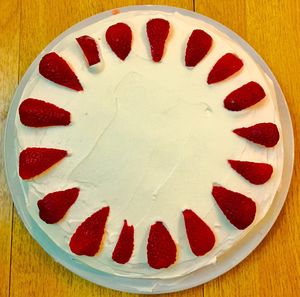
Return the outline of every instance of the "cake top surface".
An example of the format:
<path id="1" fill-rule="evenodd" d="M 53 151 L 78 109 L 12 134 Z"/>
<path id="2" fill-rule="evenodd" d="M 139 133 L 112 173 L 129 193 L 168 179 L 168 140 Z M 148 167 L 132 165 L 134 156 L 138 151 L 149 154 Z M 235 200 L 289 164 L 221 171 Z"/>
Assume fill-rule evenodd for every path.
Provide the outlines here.
<path id="1" fill-rule="evenodd" d="M 260 123 L 274 123 L 280 128 L 274 89 L 271 81 L 255 62 L 239 45 L 213 27 L 201 21 L 176 13 L 164 13 L 155 11 L 139 12 L 134 11 L 114 15 L 69 35 L 59 42 L 52 50 L 69 62 L 84 91 L 76 92 L 45 79 L 36 69 L 22 95 L 21 102 L 28 98 L 37 98 L 54 104 L 70 112 L 72 121 L 67 127 L 34 128 L 26 127 L 16 117 L 17 137 L 19 151 L 32 147 L 56 148 L 65 150 L 69 153 L 57 166 L 28 182 L 27 206 L 31 215 L 52 240 L 63 249 L 70 253 L 69 241 L 81 223 L 100 209 L 109 206 L 110 210 L 105 229 L 105 235 L 100 252 L 93 256 L 74 256 L 85 264 L 100 270 L 122 276 L 154 278 L 169 278 L 183 275 L 212 263 L 250 231 L 252 227 L 264 217 L 272 202 L 280 182 L 282 167 L 282 145 L 281 138 L 276 146 L 269 148 L 248 141 L 232 132 L 236 128 L 247 127 Z M 255 222 L 245 230 L 239 230 L 228 221 L 218 207 L 211 190 L 217 185 L 242 193 L 256 202 Z M 155 269 L 149 266 L 147 256 L 147 242 L 150 226 L 161 221 L 177 245 L 176 263 L 165 269 Z M 72 188 L 80 188 L 79 196 L 64 218 L 55 224 L 46 224 L 39 216 L 37 201 L 49 193 Z M 189 244 L 182 211 L 192 209 L 212 229 L 216 241 L 213 249 L 203 256 L 196 257 Z M 265 98 L 253 106 L 235 113 L 225 108 L 223 102 L 227 95 L 250 81 L 257 82 L 264 90 Z M 255 185 L 233 170 L 227 160 L 239 160 L 272 164 L 273 173 L 270 179 L 262 185 Z M 171 26 L 161 61 L 157 63 L 152 60 L 146 25 L 153 18 L 167 20 Z M 208 52 L 195 67 L 185 67 L 185 50 L 190 35 L 194 29 L 204 30 L 212 39 L 212 45 Z M 106 38 L 107 28 L 119 22 L 127 24 L 132 32 L 131 50 L 123 61 L 114 53 Z M 237 73 L 216 84 L 207 84 L 207 77 L 216 62 L 227 53 L 232 53 L 242 60 L 244 66 Z M 134 251 L 127 264 L 118 264 L 111 260 L 113 252 L 125 221 L 134 227 Z M 75 38 L 86 35 L 91 36 L 97 42 L 101 61 L 95 66 L 89 67 Z"/>

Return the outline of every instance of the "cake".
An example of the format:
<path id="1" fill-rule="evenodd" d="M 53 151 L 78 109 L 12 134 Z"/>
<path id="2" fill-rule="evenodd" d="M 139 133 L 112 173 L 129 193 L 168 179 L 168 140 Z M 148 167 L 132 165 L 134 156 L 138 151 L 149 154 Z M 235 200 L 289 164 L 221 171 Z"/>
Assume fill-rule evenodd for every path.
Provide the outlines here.
<path id="1" fill-rule="evenodd" d="M 68 35 L 61 40 L 48 52 L 43 53 L 20 98 L 19 113 L 15 119 L 17 153 L 19 157 L 19 175 L 28 188 L 26 200 L 27 210 L 38 225 L 56 245 L 82 264 L 113 275 L 134 278 L 156 278 L 165 279 L 184 276 L 198 269 L 214 264 L 252 230 L 267 214 L 280 184 L 283 164 L 283 148 L 280 124 L 273 83 L 260 67 L 239 44 L 213 26 L 182 14 L 148 10 L 124 12 L 112 15 Z"/>

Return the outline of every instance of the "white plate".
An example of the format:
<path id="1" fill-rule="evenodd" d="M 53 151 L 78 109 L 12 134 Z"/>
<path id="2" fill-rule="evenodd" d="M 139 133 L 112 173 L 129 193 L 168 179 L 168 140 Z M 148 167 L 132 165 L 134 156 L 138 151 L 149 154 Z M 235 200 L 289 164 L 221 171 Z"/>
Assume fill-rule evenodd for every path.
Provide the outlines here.
<path id="1" fill-rule="evenodd" d="M 246 42 L 233 32 L 219 23 L 197 13 L 179 8 L 164 6 L 130 6 L 119 9 L 122 13 L 135 10 L 155 10 L 167 12 L 177 12 L 203 21 L 215 27 L 242 46 L 261 67 L 273 81 L 276 91 L 281 122 L 284 146 L 284 165 L 281 186 L 267 215 L 251 232 L 230 251 L 220 258 L 215 265 L 202 268 L 186 276 L 173 279 L 135 279 L 115 276 L 98 271 L 76 261 L 73 257 L 56 246 L 40 228 L 28 213 L 25 202 L 27 191 L 26 183 L 21 180 L 18 174 L 18 158 L 15 140 L 16 134 L 14 123 L 21 95 L 30 77 L 44 53 L 49 51 L 61 40 L 67 35 L 84 27 L 90 25 L 111 15 L 111 11 L 104 12 L 91 17 L 75 25 L 61 34 L 44 49 L 27 70 L 17 89 L 11 104 L 7 120 L 4 143 L 4 157 L 7 180 L 17 211 L 24 224 L 32 236 L 44 249 L 50 255 L 59 263 L 76 274 L 99 285 L 121 291 L 154 294 L 178 291 L 193 287 L 209 281 L 219 276 L 234 267 L 251 253 L 265 237 L 277 218 L 284 203 L 289 187 L 292 173 L 294 157 L 294 142 L 293 131 L 289 111 L 283 94 L 278 83 L 271 71 L 262 59 Z"/>

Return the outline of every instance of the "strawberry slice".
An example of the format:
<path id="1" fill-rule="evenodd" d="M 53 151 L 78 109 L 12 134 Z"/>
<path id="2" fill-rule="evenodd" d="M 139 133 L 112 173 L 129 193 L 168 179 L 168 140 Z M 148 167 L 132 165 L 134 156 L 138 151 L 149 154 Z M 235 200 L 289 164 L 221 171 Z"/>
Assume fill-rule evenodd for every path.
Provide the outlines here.
<path id="1" fill-rule="evenodd" d="M 122 60 L 125 60 L 131 50 L 132 37 L 132 33 L 131 29 L 127 24 L 123 23 L 118 23 L 109 27 L 106 32 L 106 40 L 109 45 L 114 53 Z"/>
<path id="2" fill-rule="evenodd" d="M 112 255 L 112 259 L 116 262 L 120 264 L 124 264 L 128 262 L 133 252 L 134 246 L 134 228 L 131 224 L 131 226 L 128 225 L 126 220 L 124 220 L 123 228 L 122 229 L 118 240 Z"/>
<path id="3" fill-rule="evenodd" d="M 197 65 L 205 56 L 208 52 L 212 45 L 212 40 L 211 36 L 204 31 L 199 29 L 193 31 L 189 38 L 187 45 L 185 56 L 185 65 L 189 67 L 193 67 Z"/>
<path id="4" fill-rule="evenodd" d="M 167 38 L 169 33 L 170 25 L 168 21 L 163 19 L 157 18 L 155 19 L 151 19 L 151 20 L 147 22 L 146 28 L 147 34 L 149 41 L 151 50 L 152 60 L 155 62 L 159 62 L 162 58 L 164 52 L 165 42 Z"/>
<path id="5" fill-rule="evenodd" d="M 62 219 L 65 215 L 69 208 L 73 205 L 77 198 L 79 194 L 79 188 L 72 188 L 66 190 L 54 192 L 48 194 L 42 199 L 37 202 L 39 210 L 39 214 L 40 218 L 48 224 L 56 223 Z"/>
<path id="6" fill-rule="evenodd" d="M 100 62 L 100 58 L 97 44 L 95 40 L 91 37 L 87 35 L 84 35 L 77 38 L 76 39 L 83 52 L 85 56 L 89 66 L 95 65 L 96 64 Z"/>
<path id="7" fill-rule="evenodd" d="M 19 108 L 19 112 L 20 120 L 25 126 L 34 127 L 45 127 L 50 126 L 61 125 L 66 126 L 70 124 L 70 112 L 67 111 L 53 104 L 40 100 L 32 98 L 29 98 L 24 100 L 21 104 Z"/>
<path id="8" fill-rule="evenodd" d="M 224 107 L 229 110 L 234 111 L 239 111 L 247 108 L 257 103 L 263 99 L 266 95 L 263 88 L 257 83 L 252 81 L 251 81 L 230 93 L 224 100 Z"/>
<path id="9" fill-rule="evenodd" d="M 109 207 L 104 207 L 99 210 L 86 219 L 76 230 L 72 236 L 70 241 L 69 246 L 72 252 L 78 255 L 94 256 L 99 250 L 100 246 L 103 236 L 107 219 L 109 212 Z"/>
<path id="10" fill-rule="evenodd" d="M 278 129 L 276 125 L 272 123 L 258 123 L 258 124 L 248 127 L 239 128 L 232 131 L 234 132 L 234 133 L 255 143 L 268 147 L 272 147 L 276 145 L 278 143 L 279 139 L 279 133 Z"/>
<path id="11" fill-rule="evenodd" d="M 163 223 L 159 221 L 152 225 L 151 226 L 147 246 L 147 253 L 148 263 L 151 267 L 156 269 L 167 268 L 176 261 L 176 245 L 167 229 L 163 224 Z"/>
<path id="12" fill-rule="evenodd" d="M 269 180 L 271 176 L 273 171 L 273 167 L 269 164 L 263 163 L 259 163 L 244 161 L 232 160 L 228 160 L 229 163 L 234 170 L 235 170 L 246 179 L 253 184 L 258 185 L 259 185 L 263 184 Z"/>
<path id="13" fill-rule="evenodd" d="M 238 229 L 242 230 L 248 227 L 253 221 L 255 217 L 256 211 L 256 205 L 254 201 L 250 198 L 244 195 L 237 192 L 232 191 L 220 186 L 214 186 L 212 192 L 213 197 L 214 196 L 215 200 L 222 211 L 227 218 L 230 222 L 232 224 Z"/>
<path id="14" fill-rule="evenodd" d="M 210 251 L 213 247 L 215 243 L 215 238 L 214 234 L 208 225 L 197 215 L 190 209 L 185 209 L 183 213 L 187 235 L 192 252 L 197 256 L 201 256 L 205 254 Z"/>
<path id="15" fill-rule="evenodd" d="M 24 150 L 20 153 L 19 160 L 19 174 L 22 179 L 29 179 L 34 177 L 42 173 L 67 156 L 67 151 L 59 149 L 49 148 L 29 147 Z"/>
<path id="16" fill-rule="evenodd" d="M 232 75 L 238 71 L 243 67 L 243 61 L 236 56 L 236 55 L 231 53 L 227 53 L 219 59 L 213 67 L 209 74 L 207 79 L 207 83 L 210 84 L 216 83 L 224 80 Z"/>
<path id="17" fill-rule="evenodd" d="M 56 53 L 54 52 L 50 52 L 44 56 L 41 60 L 39 64 L 39 71 L 42 76 L 51 81 L 71 89 L 78 91 L 82 91 L 83 89 L 76 75 L 65 60 Z"/>

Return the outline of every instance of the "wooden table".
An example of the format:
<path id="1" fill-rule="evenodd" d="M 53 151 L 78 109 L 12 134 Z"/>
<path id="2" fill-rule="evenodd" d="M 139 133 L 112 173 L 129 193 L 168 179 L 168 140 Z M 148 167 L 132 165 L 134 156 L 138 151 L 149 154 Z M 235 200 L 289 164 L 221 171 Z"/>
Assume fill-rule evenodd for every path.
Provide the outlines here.
<path id="1" fill-rule="evenodd" d="M 260 245 L 246 260 L 226 274 L 206 284 L 190 290 L 168 295 L 172 296 L 232 296 L 246 297 L 269 296 L 299 296 L 300 282 L 300 263 L 299 259 L 300 231 L 300 161 L 299 155 L 300 139 L 300 62 L 300 36 L 299 31 L 300 1 L 296 0 L 259 0 L 238 0 L 224 1 L 220 0 L 150 1 L 127 0 L 119 1 L 100 1 L 84 0 L 80 1 L 58 0 L 0 0 L 0 126 L 2 132 L 10 101 L 20 79 L 32 61 L 45 46 L 60 33 L 77 22 L 102 11 L 128 5 L 143 4 L 159 4 L 176 6 L 199 12 L 224 24 L 236 32 L 252 45 L 265 60 L 273 71 L 281 86 L 289 106 L 294 126 L 296 149 L 296 162 L 292 184 L 284 207 L 276 223 L 266 238 Z M 1 164 L 0 181 L 0 297 L 15 296 L 29 297 L 40 296 L 72 297 L 91 296 L 130 296 L 130 294 L 122 293 L 97 286 L 76 276 L 52 260 L 31 237 L 24 227 L 13 207 Z"/>

